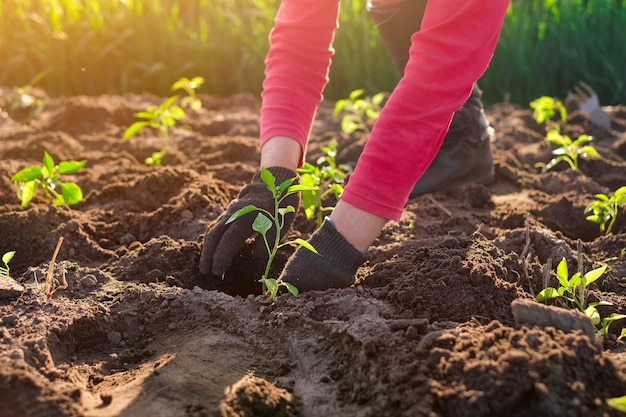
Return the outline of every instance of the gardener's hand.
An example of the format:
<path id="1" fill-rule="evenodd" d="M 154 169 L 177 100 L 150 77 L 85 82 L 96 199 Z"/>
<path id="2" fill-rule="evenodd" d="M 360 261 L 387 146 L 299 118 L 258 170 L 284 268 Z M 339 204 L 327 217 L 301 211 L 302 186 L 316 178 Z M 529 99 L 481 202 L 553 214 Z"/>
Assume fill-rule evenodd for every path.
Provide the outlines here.
<path id="1" fill-rule="evenodd" d="M 251 228 L 257 213 L 255 212 L 248 213 L 234 221 L 227 224 L 228 219 L 236 212 L 247 205 L 253 205 L 273 213 L 275 203 L 272 194 L 260 177 L 260 172 L 256 172 L 251 183 L 242 188 L 237 198 L 231 202 L 227 210 L 210 225 L 206 233 L 201 255 L 199 266 L 201 274 L 208 275 L 222 276 L 230 266 L 233 259 L 245 244 L 256 232 Z M 290 178 L 297 178 L 296 172 L 283 167 L 269 167 L 268 170 L 275 176 L 277 185 Z M 293 193 L 282 200 L 281 207 L 293 206 L 297 213 L 299 207 L 300 193 Z M 252 245 L 255 255 L 262 258 L 268 257 L 261 237 Z M 284 215 L 284 225 L 281 230 L 281 239 L 290 228 L 295 218 L 295 212 Z M 276 230 L 273 228 L 267 232 L 267 237 L 270 242 L 274 242 Z"/>
<path id="2" fill-rule="evenodd" d="M 331 288 L 345 288 L 351 286 L 354 282 L 356 270 L 369 258 L 368 254 L 360 251 L 350 244 L 335 228 L 331 221 L 327 218 L 322 225 L 311 237 L 308 241 L 318 253 L 317 254 L 304 247 L 299 247 L 288 261 L 280 277 L 281 280 L 291 283 L 301 292 L 315 290 L 323 290 Z"/>

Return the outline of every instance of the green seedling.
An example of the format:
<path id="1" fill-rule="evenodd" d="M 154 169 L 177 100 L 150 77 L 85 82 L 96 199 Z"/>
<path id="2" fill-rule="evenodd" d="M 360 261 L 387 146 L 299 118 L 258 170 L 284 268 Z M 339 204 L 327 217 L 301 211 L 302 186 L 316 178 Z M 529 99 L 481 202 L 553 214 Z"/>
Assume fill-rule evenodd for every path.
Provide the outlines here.
<path id="1" fill-rule="evenodd" d="M 163 157 L 166 155 L 169 147 L 170 130 L 175 127 L 178 122 L 186 117 L 186 113 L 183 107 L 188 107 L 194 110 L 201 108 L 201 102 L 196 96 L 195 92 L 205 80 L 201 77 L 194 77 L 193 79 L 183 78 L 176 81 L 172 86 L 172 90 L 177 90 L 182 89 L 188 94 L 182 98 L 177 95 L 168 98 L 158 106 L 151 106 L 145 111 L 136 113 L 135 117 L 139 119 L 128 127 L 123 136 L 123 140 L 127 140 L 136 135 L 144 128 L 151 128 L 156 130 L 160 133 L 163 140 L 162 148 L 145 159 L 144 163 L 149 166 L 161 165 Z"/>
<path id="2" fill-rule="evenodd" d="M 539 124 L 546 123 L 546 131 L 545 140 L 557 146 L 551 153 L 555 156 L 546 164 L 541 163 L 536 165 L 542 168 L 542 173 L 546 172 L 561 162 L 566 162 L 574 170 L 578 170 L 579 164 L 579 158 L 600 158 L 598 151 L 593 146 L 588 144 L 593 138 L 586 134 L 581 135 L 575 140 L 568 136 L 560 133 L 563 124 L 567 123 L 568 117 L 567 109 L 561 101 L 555 98 L 547 96 L 542 96 L 532 101 L 530 105 L 533 110 L 533 117 Z M 558 113 L 560 120 L 554 120 Z"/>
<path id="3" fill-rule="evenodd" d="M 558 146 L 557 148 L 552 151 L 554 158 L 542 167 L 542 172 L 545 173 L 564 160 L 573 170 L 578 170 L 579 164 L 579 158 L 590 158 L 595 159 L 600 157 L 598 151 L 591 145 L 586 144 L 592 141 L 592 137 L 584 134 L 579 136 L 576 140 L 572 140 L 569 136 L 560 134 L 557 128 L 547 132 L 545 139 L 549 142 Z"/>
<path id="4" fill-rule="evenodd" d="M 64 205 L 62 204 L 73 205 L 79 203 L 83 198 L 83 192 L 79 185 L 73 182 L 63 182 L 58 179 L 58 175 L 72 174 L 84 167 L 87 161 L 83 160 L 79 161 L 75 160 L 63 161 L 57 165 L 52 157 L 45 150 L 42 162 L 44 165 L 33 165 L 25 168 L 17 172 L 10 180 L 19 184 L 18 195 L 21 201 L 21 206 L 26 206 L 32 199 L 39 188 L 41 188 L 45 197 L 51 200 L 54 206 Z"/>
<path id="5" fill-rule="evenodd" d="M 615 191 L 611 197 L 604 194 L 595 194 L 596 201 L 594 201 L 587 206 L 584 211 L 585 214 L 592 213 L 586 217 L 587 220 L 597 224 L 600 226 L 600 230 L 606 235 L 610 234 L 611 232 L 619 212 L 619 206 L 626 202 L 626 186 L 622 186 Z"/>
<path id="6" fill-rule="evenodd" d="M 6 110 L 9 114 L 13 114 L 19 112 L 29 118 L 37 118 L 43 110 L 44 106 L 43 100 L 30 94 L 30 89 L 38 82 L 50 72 L 50 70 L 46 70 L 37 74 L 33 79 L 23 86 L 13 88 L 5 95 L 0 98 L 0 109 Z"/>
<path id="7" fill-rule="evenodd" d="M 306 218 L 310 219 L 316 216 L 318 227 L 322 224 L 325 213 L 332 211 L 334 208 L 322 206 L 324 199 L 329 195 L 333 194 L 337 200 L 343 191 L 343 185 L 347 176 L 352 170 L 351 166 L 344 164 L 338 165 L 336 161 L 337 149 L 337 140 L 332 140 L 328 145 L 321 148 L 325 154 L 316 160 L 317 166 L 307 162 L 302 167 L 298 169 L 301 184 L 311 188 L 301 192 L 303 206 Z"/>
<path id="8" fill-rule="evenodd" d="M 190 108 L 196 111 L 200 110 L 202 107 L 202 103 L 196 94 L 196 90 L 204 83 L 204 78 L 198 76 L 191 79 L 183 77 L 176 81 L 171 87 L 172 91 L 183 90 L 186 94 L 186 96 L 182 97 L 180 101 L 182 108 Z"/>
<path id="9" fill-rule="evenodd" d="M 597 309 L 598 306 L 605 306 L 612 305 L 612 303 L 605 301 L 586 303 L 586 291 L 590 284 L 594 282 L 603 275 L 606 270 L 607 264 L 592 270 L 583 275 L 579 271 L 570 277 L 568 270 L 567 262 L 564 257 L 557 267 L 556 273 L 559 284 L 559 288 L 548 287 L 541 291 L 536 297 L 536 301 L 541 302 L 545 302 L 549 300 L 558 298 L 563 299 L 572 304 L 581 312 L 586 315 L 597 328 L 600 334 L 607 334 L 610 324 L 614 321 L 626 318 L 626 315 L 614 313 L 602 319 Z M 626 329 L 623 329 L 619 338 L 626 336 Z"/>
<path id="10" fill-rule="evenodd" d="M 348 135 L 358 130 L 370 133 L 370 124 L 379 117 L 386 94 L 384 93 L 378 93 L 372 97 L 361 98 L 364 93 L 364 89 L 358 89 L 351 92 L 348 98 L 338 100 L 335 105 L 334 112 L 335 116 L 346 110 L 348 114 L 344 115 L 341 122 L 342 131 Z"/>
<path id="11" fill-rule="evenodd" d="M 555 115 L 558 113 L 562 123 L 566 123 L 568 118 L 567 111 L 563 103 L 559 100 L 555 98 L 547 96 L 543 96 L 533 100 L 530 104 L 530 106 L 533 110 L 533 117 L 539 124 L 546 123 L 546 130 L 552 130 L 555 125 L 559 125 L 559 122 L 553 120 Z"/>
<path id="12" fill-rule="evenodd" d="M 282 243 L 280 243 L 281 231 L 284 225 L 284 218 L 286 214 L 295 212 L 295 208 L 290 205 L 284 207 L 280 207 L 283 200 L 288 196 L 296 192 L 306 190 L 307 187 L 300 185 L 292 185 L 296 178 L 287 179 L 277 186 L 275 176 L 268 169 L 261 169 L 260 176 L 263 181 L 274 198 L 274 207 L 273 211 L 269 211 L 254 205 L 247 205 L 236 212 L 228 219 L 226 225 L 247 214 L 253 212 L 258 212 L 256 217 L 252 225 L 253 230 L 262 236 L 269 257 L 263 274 L 260 280 L 262 287 L 262 291 L 263 295 L 269 295 L 275 299 L 281 286 L 295 296 L 298 296 L 298 289 L 293 285 L 285 281 L 278 279 L 270 278 L 270 269 L 279 249 L 284 246 L 289 245 L 299 245 L 315 253 L 318 253 L 308 242 L 300 238 Z M 273 242 L 268 241 L 267 233 L 273 226 L 276 230 L 276 236 Z"/>
<path id="13" fill-rule="evenodd" d="M 10 270 L 9 265 L 8 265 L 14 256 L 16 252 L 14 251 L 10 251 L 5 253 L 4 253 L 2 257 L 2 262 L 5 266 L 0 266 L 0 275 L 9 276 L 10 276 Z"/>

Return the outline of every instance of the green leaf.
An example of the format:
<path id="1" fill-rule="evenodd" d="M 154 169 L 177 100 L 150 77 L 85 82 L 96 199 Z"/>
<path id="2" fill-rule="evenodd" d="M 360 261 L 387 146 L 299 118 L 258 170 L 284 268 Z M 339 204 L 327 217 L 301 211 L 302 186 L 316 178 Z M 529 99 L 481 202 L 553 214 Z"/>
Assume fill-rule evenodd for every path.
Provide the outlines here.
<path id="1" fill-rule="evenodd" d="M 584 275 L 584 277 L 582 281 L 583 285 L 587 286 L 595 281 L 603 275 L 607 268 L 607 265 L 603 265 L 603 266 L 588 272 Z"/>
<path id="2" fill-rule="evenodd" d="M 544 302 L 551 299 L 557 298 L 560 296 L 558 292 L 555 288 L 551 287 L 548 287 L 538 293 L 536 297 L 536 301 L 540 302 Z"/>
<path id="3" fill-rule="evenodd" d="M 358 98 L 364 94 L 364 89 L 355 89 L 357 90 L 353 90 L 349 95 L 349 100 L 353 102 L 357 100 Z"/>
<path id="4" fill-rule="evenodd" d="M 626 328 L 622 328 L 621 332 L 620 333 L 620 337 L 619 335 L 618 339 L 622 339 L 622 338 L 626 337 Z"/>
<path id="5" fill-rule="evenodd" d="M 263 278 L 262 281 L 266 287 L 268 292 L 272 298 L 276 298 L 278 291 L 278 284 L 276 280 L 272 278 Z"/>
<path id="6" fill-rule="evenodd" d="M 584 310 L 584 314 L 589 318 L 594 326 L 597 326 L 601 321 L 600 315 L 596 308 L 593 306 L 589 306 Z"/>
<path id="7" fill-rule="evenodd" d="M 340 112 L 344 110 L 348 103 L 346 99 L 341 99 L 336 102 L 333 113 L 334 116 L 338 115 Z"/>
<path id="8" fill-rule="evenodd" d="M 171 89 L 173 91 L 180 89 L 184 89 L 186 87 L 190 84 L 190 80 L 189 79 L 185 77 L 182 77 L 172 84 Z"/>
<path id="9" fill-rule="evenodd" d="M 592 141 L 592 137 L 588 135 L 584 134 L 582 135 L 580 135 L 577 139 L 573 141 L 573 144 L 579 146 L 589 142 Z"/>
<path id="10" fill-rule="evenodd" d="M 606 403 L 611 407 L 619 411 L 624 412 L 626 413 L 626 396 L 621 396 L 623 397 L 618 397 L 606 399 Z"/>
<path id="11" fill-rule="evenodd" d="M 123 140 L 127 140 L 132 137 L 136 135 L 139 131 L 145 127 L 151 126 L 149 122 L 137 121 L 139 122 L 135 122 L 128 127 L 125 132 L 123 136 Z"/>
<path id="12" fill-rule="evenodd" d="M 314 191 L 318 190 L 320 188 L 317 186 L 313 185 L 297 184 L 299 185 L 294 185 L 290 187 L 288 191 L 291 193 L 295 192 Z"/>
<path id="13" fill-rule="evenodd" d="M 83 198 L 83 193 L 81 187 L 75 183 L 71 182 L 61 182 L 60 185 L 61 189 L 61 193 L 63 197 L 64 202 L 68 205 L 73 205 L 79 203 Z"/>
<path id="14" fill-rule="evenodd" d="M 6 265 L 10 264 L 9 263 L 13 258 L 16 252 L 17 251 L 11 251 L 4 253 L 2 257 L 2 262 Z"/>
<path id="15" fill-rule="evenodd" d="M 260 177 L 270 191 L 275 195 L 276 188 L 275 183 L 276 179 L 274 175 L 267 169 L 266 168 L 262 168 L 260 172 Z"/>
<path id="16" fill-rule="evenodd" d="M 284 216 L 284 215 L 288 213 L 295 212 L 295 208 L 292 206 L 290 205 L 283 208 L 279 208 L 278 211 L 279 214 Z"/>
<path id="17" fill-rule="evenodd" d="M 349 116 L 345 116 L 342 120 L 341 124 L 341 128 L 344 133 L 350 134 L 357 130 L 359 126 L 353 119 L 353 118 Z"/>
<path id="18" fill-rule="evenodd" d="M 69 161 L 63 161 L 59 163 L 58 168 L 58 172 L 61 174 L 68 174 L 75 173 L 86 165 L 87 161 L 85 160 L 78 161 L 74 160 Z"/>
<path id="19" fill-rule="evenodd" d="M 386 93 L 381 92 L 376 94 L 372 97 L 372 104 L 379 107 L 380 106 L 381 106 L 386 96 Z"/>
<path id="20" fill-rule="evenodd" d="M 563 257 L 559 264 L 558 264 L 556 272 L 557 272 L 557 278 L 559 282 L 563 287 L 567 287 L 569 284 L 569 276 L 567 262 L 565 257 Z"/>
<path id="21" fill-rule="evenodd" d="M 282 195 L 285 190 L 288 189 L 295 180 L 297 178 L 293 177 L 295 178 L 290 178 L 284 181 L 279 185 L 278 190 L 278 194 L 281 195 Z"/>
<path id="22" fill-rule="evenodd" d="M 571 288 L 574 286 L 584 285 L 583 284 L 583 278 L 579 272 L 577 272 L 572 276 L 568 282 L 567 288 Z"/>
<path id="23" fill-rule="evenodd" d="M 260 210 L 259 208 L 253 205 L 248 205 L 244 207 L 235 212 L 234 214 L 229 217 L 225 224 L 228 224 L 240 217 L 248 213 L 256 210 Z"/>
<path id="24" fill-rule="evenodd" d="M 46 151 L 44 151 L 44 156 L 42 161 L 44 165 L 44 167 L 49 171 L 47 172 L 52 173 L 54 170 L 55 163 L 51 155 Z"/>
<path id="25" fill-rule="evenodd" d="M 319 254 L 315 248 L 307 241 L 301 238 L 297 238 L 293 240 L 292 243 L 303 247 L 317 254 Z"/>
<path id="26" fill-rule="evenodd" d="M 17 182 L 26 182 L 31 181 L 42 176 L 42 167 L 38 165 L 32 165 L 21 170 L 16 173 L 11 179 L 12 181 Z"/>
<path id="27" fill-rule="evenodd" d="M 261 233 L 262 235 L 266 235 L 267 231 L 270 230 L 273 224 L 271 219 L 267 217 L 264 213 L 258 213 L 252 225 L 252 229 L 257 232 Z"/>
<path id="28" fill-rule="evenodd" d="M 39 185 L 39 183 L 35 181 L 30 181 L 23 183 L 20 187 L 18 191 L 18 198 L 20 198 L 22 206 L 26 206 L 32 199 Z"/>
<path id="29" fill-rule="evenodd" d="M 298 297 L 299 291 L 295 286 L 288 282 L 284 281 L 282 281 L 282 285 L 284 285 L 291 294 Z"/>

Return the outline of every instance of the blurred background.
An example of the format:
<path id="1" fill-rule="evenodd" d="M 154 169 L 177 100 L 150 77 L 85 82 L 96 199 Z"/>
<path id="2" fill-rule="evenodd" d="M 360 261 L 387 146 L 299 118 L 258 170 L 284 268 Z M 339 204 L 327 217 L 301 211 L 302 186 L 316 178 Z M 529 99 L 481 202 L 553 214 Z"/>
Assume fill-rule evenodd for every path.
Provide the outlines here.
<path id="1" fill-rule="evenodd" d="M 0 86 L 17 87 L 33 84 L 47 91 L 50 96 L 121 94 L 129 92 L 150 92 L 164 96 L 169 95 L 172 83 L 180 77 L 204 76 L 203 93 L 225 96 L 240 92 L 260 93 L 269 35 L 280 0 L 1 0 L 0 5 Z M 580 80 L 596 89 L 602 104 L 626 104 L 626 0 L 512 0 L 492 63 L 480 82 L 486 104 L 508 101 L 526 107 L 532 99 L 545 95 L 564 98 Z M 363 87 L 368 94 L 392 90 L 399 79 L 376 29 L 365 8 L 365 0 L 342 0 L 340 23 L 334 46 L 336 51 L 325 97 L 334 100 L 345 97 L 353 90 Z"/>

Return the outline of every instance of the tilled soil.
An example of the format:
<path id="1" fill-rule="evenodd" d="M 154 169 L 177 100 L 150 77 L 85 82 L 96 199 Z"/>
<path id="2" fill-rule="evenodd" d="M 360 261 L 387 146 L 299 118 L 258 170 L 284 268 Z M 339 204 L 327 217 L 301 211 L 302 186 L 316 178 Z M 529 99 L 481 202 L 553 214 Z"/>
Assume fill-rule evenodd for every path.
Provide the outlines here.
<path id="1" fill-rule="evenodd" d="M 544 174 L 535 164 L 550 161 L 553 146 L 544 141 L 544 126 L 536 124 L 530 110 L 504 103 L 486 109 L 495 130 L 493 145 L 496 179 L 492 184 L 464 186 L 411 199 L 401 220 L 387 225 L 370 250 L 371 259 L 358 270 L 358 284 L 352 288 L 266 298 L 260 295 L 259 277 L 264 265 L 245 247 L 223 281 L 200 276 L 197 265 L 204 232 L 258 168 L 258 99 L 247 94 L 224 98 L 201 96 L 203 109 L 191 113 L 172 134 L 171 145 L 161 167 L 145 167 L 142 160 L 160 148 L 161 140 L 153 130 L 124 142 L 121 138 L 137 112 L 164 99 L 149 95 L 89 97 L 44 98 L 45 108 L 36 119 L 16 112 L 0 116 L 0 252 L 17 251 L 10 265 L 13 281 L 4 278 L 0 286 L 0 417 L 41 416 L 447 416 L 618 416 L 604 400 L 626 394 L 626 353 L 618 336 L 626 321 L 612 324 L 608 335 L 599 335 L 587 320 L 562 306 L 547 307 L 532 301 L 547 280 L 556 287 L 555 266 L 565 256 L 572 271 L 587 271 L 608 263 L 607 272 L 590 287 L 589 300 L 610 300 L 614 305 L 600 308 L 601 314 L 626 313 L 625 273 L 626 217 L 618 217 L 612 234 L 605 236 L 582 213 L 597 193 L 609 193 L 626 183 L 626 107 L 609 107 L 612 129 L 595 128 L 572 104 L 565 133 L 575 138 L 584 133 L 592 135 L 602 159 L 581 161 L 578 172 L 563 164 Z M 20 207 L 11 176 L 23 167 L 40 162 L 45 149 L 57 160 L 87 159 L 86 168 L 64 179 L 77 182 L 85 192 L 84 202 L 72 207 L 53 207 L 39 194 L 28 207 Z M 339 162 L 354 164 L 368 136 L 341 134 L 339 120 L 332 116 L 333 103 L 322 103 L 315 123 L 308 159 L 314 162 L 330 139 L 339 140 Z M 308 238 L 316 224 L 299 213 L 291 237 Z M 57 290 L 51 297 L 45 295 L 45 280 L 50 270 Z M 290 252 L 281 252 L 275 268 L 281 268 Z M 64 239 L 54 264 L 50 263 L 60 237 Z"/>

